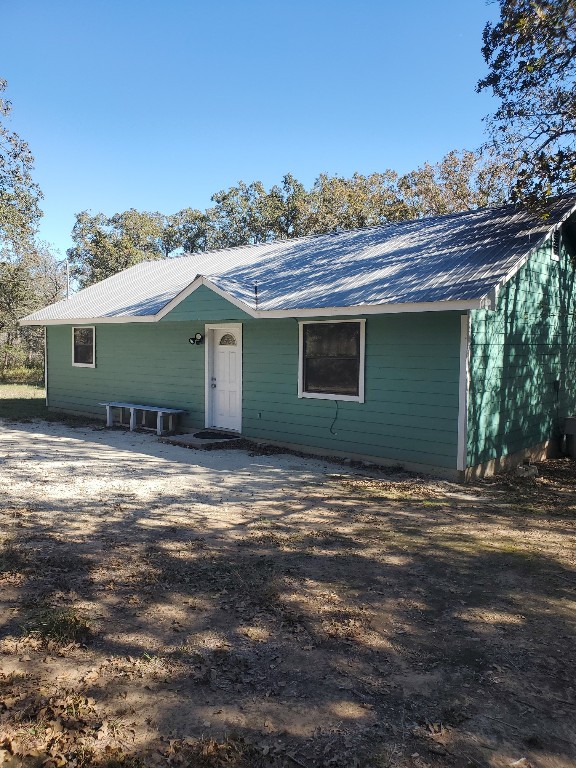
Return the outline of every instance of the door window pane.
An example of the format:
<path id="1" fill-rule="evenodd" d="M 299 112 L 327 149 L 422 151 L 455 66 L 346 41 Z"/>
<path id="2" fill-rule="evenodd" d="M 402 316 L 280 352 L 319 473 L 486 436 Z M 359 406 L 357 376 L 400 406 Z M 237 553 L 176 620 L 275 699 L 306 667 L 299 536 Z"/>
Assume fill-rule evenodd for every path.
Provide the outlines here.
<path id="1" fill-rule="evenodd" d="M 229 333 L 225 333 L 221 338 L 218 345 L 225 346 L 236 346 L 236 340 L 233 334 Z"/>

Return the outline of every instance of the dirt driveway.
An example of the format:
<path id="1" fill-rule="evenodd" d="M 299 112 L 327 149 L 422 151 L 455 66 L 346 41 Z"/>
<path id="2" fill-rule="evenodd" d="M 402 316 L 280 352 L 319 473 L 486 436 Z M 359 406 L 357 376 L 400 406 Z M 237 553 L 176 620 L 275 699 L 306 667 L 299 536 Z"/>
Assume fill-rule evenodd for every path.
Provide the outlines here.
<path id="1" fill-rule="evenodd" d="M 576 501 L 573 462 L 549 462 L 537 480 L 501 480 L 466 487 L 284 454 L 225 450 L 201 452 L 163 444 L 150 435 L 43 423 L 0 424 L 0 764 L 60 767 L 177 765 L 207 768 L 257 766 L 415 766 L 504 766 L 562 768 L 576 764 L 576 590 L 574 540 Z"/>

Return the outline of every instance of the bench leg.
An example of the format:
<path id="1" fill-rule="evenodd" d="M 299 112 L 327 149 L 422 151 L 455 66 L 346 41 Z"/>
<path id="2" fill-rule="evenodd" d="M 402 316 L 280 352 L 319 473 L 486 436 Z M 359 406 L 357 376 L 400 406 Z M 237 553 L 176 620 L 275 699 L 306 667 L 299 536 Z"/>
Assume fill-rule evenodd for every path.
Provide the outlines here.
<path id="1" fill-rule="evenodd" d="M 134 431 L 136 427 L 136 409 L 134 408 L 130 408 L 130 431 Z"/>
<path id="2" fill-rule="evenodd" d="M 162 435 L 162 418 L 163 414 L 162 411 L 158 411 L 157 414 L 157 435 L 160 436 Z"/>
<path id="3" fill-rule="evenodd" d="M 169 414 L 169 431 L 171 434 L 174 430 L 173 429 L 173 422 L 174 418 L 173 414 Z"/>
<path id="4" fill-rule="evenodd" d="M 112 407 L 108 405 L 106 407 L 106 426 L 108 427 L 112 427 L 113 425 Z"/>

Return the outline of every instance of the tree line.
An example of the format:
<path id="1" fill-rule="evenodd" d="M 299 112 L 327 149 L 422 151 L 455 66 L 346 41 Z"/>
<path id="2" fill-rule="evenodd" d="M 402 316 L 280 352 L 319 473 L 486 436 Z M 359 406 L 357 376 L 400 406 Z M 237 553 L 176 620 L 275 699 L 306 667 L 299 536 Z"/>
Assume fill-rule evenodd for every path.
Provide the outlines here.
<path id="1" fill-rule="evenodd" d="M 54 253 L 50 246 L 39 241 L 36 236 L 38 223 L 41 216 L 40 202 L 42 194 L 32 175 L 34 159 L 27 143 L 8 127 L 8 119 L 13 105 L 5 97 L 7 82 L 0 78 L 0 379 L 33 380 L 41 374 L 42 354 L 42 329 L 20 327 L 18 321 L 22 316 L 62 297 L 65 286 L 65 277 Z"/>
<path id="2" fill-rule="evenodd" d="M 170 215 L 130 210 L 112 215 L 78 212 L 72 233 L 73 246 L 66 254 L 76 286 L 85 287 L 145 259 L 157 259 L 212 249 L 336 231 L 462 211 L 511 201 L 529 206 L 544 215 L 546 203 L 554 194 L 576 190 L 576 0 L 499 0 L 500 20 L 484 28 L 482 51 L 489 73 L 477 83 L 477 91 L 489 91 L 498 99 L 498 109 L 486 119 L 488 140 L 479 151 L 451 151 L 437 163 L 427 163 L 404 175 L 392 170 L 348 177 L 320 174 L 309 190 L 290 173 L 268 189 L 259 181 L 238 184 L 214 194 L 206 210 L 187 208 Z M 42 333 L 35 328 L 19 328 L 18 318 L 65 296 L 66 275 L 52 248 L 37 239 L 42 193 L 33 178 L 33 156 L 26 142 L 7 127 L 12 105 L 5 95 L 7 83 L 0 78 L 0 379 L 17 378 L 42 369 Z"/>
<path id="3" fill-rule="evenodd" d="M 427 163 L 412 172 L 401 175 L 392 170 L 364 175 L 357 173 L 348 178 L 321 174 L 309 190 L 290 173 L 268 189 L 259 181 L 238 184 L 211 196 L 213 205 L 203 211 L 188 207 L 171 215 L 130 210 L 108 217 L 101 213 L 93 215 L 85 211 L 77 214 L 72 234 L 74 247 L 67 251 L 73 276 L 83 288 L 144 260 L 166 258 L 175 255 L 331 232 L 455 212 L 504 203 L 511 180 L 509 166 L 492 157 L 469 151 L 452 151 L 436 164 Z"/>

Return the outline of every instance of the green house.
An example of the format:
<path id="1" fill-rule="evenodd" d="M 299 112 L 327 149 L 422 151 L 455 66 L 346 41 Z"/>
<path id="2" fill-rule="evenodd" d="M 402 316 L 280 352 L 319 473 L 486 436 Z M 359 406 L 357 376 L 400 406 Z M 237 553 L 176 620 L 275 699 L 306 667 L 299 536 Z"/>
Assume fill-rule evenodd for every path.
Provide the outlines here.
<path id="1" fill-rule="evenodd" d="M 576 196 L 559 197 L 545 220 L 512 206 L 481 210 L 326 235 L 237 247 L 165 260 L 143 262 L 21 320 L 23 325 L 44 325 L 46 330 L 46 392 L 48 407 L 66 412 L 104 417 L 103 401 L 122 401 L 185 409 L 185 429 L 210 427 L 313 453 L 364 460 L 459 478 L 493 471 L 514 462 L 560 450 L 564 418 L 576 410 L 574 269 Z"/>

